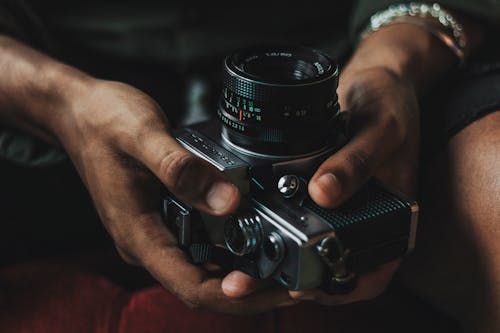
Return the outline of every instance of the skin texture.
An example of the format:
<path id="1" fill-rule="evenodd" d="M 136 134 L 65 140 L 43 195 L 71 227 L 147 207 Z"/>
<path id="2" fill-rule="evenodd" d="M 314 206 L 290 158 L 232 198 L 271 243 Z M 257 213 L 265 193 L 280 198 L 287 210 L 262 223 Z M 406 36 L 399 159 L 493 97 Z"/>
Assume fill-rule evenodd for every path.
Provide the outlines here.
<path id="1" fill-rule="evenodd" d="M 390 263 L 361 277 L 358 287 L 353 293 L 343 296 L 329 296 L 318 290 L 291 292 L 271 286 L 268 281 L 257 281 L 239 272 L 232 272 L 223 279 L 211 277 L 205 270 L 192 266 L 177 245 L 175 237 L 165 228 L 157 211 L 161 185 L 167 186 L 174 194 L 202 211 L 215 215 L 227 215 L 239 205 L 239 194 L 223 175 L 205 162 L 181 148 L 169 134 L 169 125 L 160 108 L 150 97 L 130 86 L 118 82 L 102 81 L 56 61 L 8 37 L 0 37 L 0 69 L 4 74 L 0 79 L 0 121 L 30 132 L 47 141 L 64 146 L 89 191 L 104 225 L 114 240 L 119 252 L 127 262 L 143 266 L 169 290 L 192 308 L 231 313 L 253 313 L 306 300 L 332 305 L 373 298 L 383 292 L 400 263 Z M 412 196 L 415 192 L 418 151 L 419 116 L 417 99 L 431 84 L 454 66 L 453 56 L 442 44 L 420 27 L 399 24 L 381 29 L 362 42 L 342 74 L 338 91 L 341 107 L 350 113 L 351 141 L 320 166 L 309 185 L 309 193 L 316 202 L 325 207 L 336 207 L 350 196 L 371 176 L 377 176 L 387 184 Z M 413 280 L 413 287 L 445 309 L 452 299 L 450 294 L 440 296 Z M 476 29 L 465 20 L 466 32 L 473 36 Z M 494 279 L 500 272 L 488 272 L 487 276 Z M 476 203 L 485 193 L 478 189 Z M 471 215 L 471 224 L 475 223 L 476 215 Z M 449 163 L 466 163 L 460 159 Z M 493 253 L 494 247 L 483 250 Z M 462 209 L 458 200 L 453 204 Z"/>
<path id="2" fill-rule="evenodd" d="M 414 197 L 416 189 L 416 176 L 418 161 L 419 125 L 418 94 L 423 92 L 428 85 L 452 68 L 455 60 L 450 52 L 442 44 L 420 27 L 400 24 L 384 28 L 365 39 L 360 45 L 341 75 L 338 89 L 339 101 L 342 109 L 350 113 L 349 128 L 351 139 L 345 146 L 322 164 L 309 182 L 309 194 L 319 205 L 329 208 L 334 208 L 350 197 L 370 176 L 376 176 L 389 186 Z M 353 293 L 343 296 L 330 296 L 318 290 L 295 292 L 290 292 L 291 297 L 298 300 L 311 300 L 328 305 L 341 304 L 370 299 L 382 293 L 390 281 L 398 266 L 398 262 L 393 262 L 381 267 L 375 271 L 360 277 L 358 288 Z M 234 297 L 247 294 L 251 291 L 240 285 L 239 292 L 225 292 Z"/>
<path id="3" fill-rule="evenodd" d="M 51 142 L 62 145 L 71 159 L 91 195 L 101 220 L 113 239 L 119 252 L 127 262 L 143 266 L 170 291 L 192 308 L 207 309 L 220 312 L 249 314 L 295 303 L 284 289 L 275 288 L 236 299 L 227 296 L 222 292 L 221 279 L 212 277 L 205 270 L 192 265 L 177 245 L 177 240 L 165 226 L 158 212 L 161 184 L 167 186 L 175 195 L 199 209 L 213 215 L 224 215 L 236 209 L 239 203 L 239 194 L 235 186 L 229 183 L 223 174 L 207 163 L 184 150 L 169 134 L 169 124 L 156 102 L 140 91 L 126 84 L 97 80 L 75 69 L 59 63 L 7 37 L 0 39 L 3 75 L 0 84 L 1 121 L 6 124 L 27 130 Z"/>
<path id="4" fill-rule="evenodd" d="M 500 195 L 500 112 L 497 111 L 471 124 L 451 139 L 443 153 L 438 156 L 425 166 L 422 191 L 422 200 L 423 214 L 420 223 L 418 238 L 425 240 L 420 242 L 414 254 L 403 264 L 400 276 L 409 287 L 460 322 L 467 332 L 498 332 L 500 328 L 500 249 L 499 239 L 500 235 L 498 199 Z"/>

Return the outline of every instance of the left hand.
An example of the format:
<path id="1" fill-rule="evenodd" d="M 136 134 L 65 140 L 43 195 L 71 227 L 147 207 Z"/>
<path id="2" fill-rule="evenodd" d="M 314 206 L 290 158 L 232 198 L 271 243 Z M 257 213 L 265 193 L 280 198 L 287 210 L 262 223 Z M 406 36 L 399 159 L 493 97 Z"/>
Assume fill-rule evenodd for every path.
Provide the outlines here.
<path id="1" fill-rule="evenodd" d="M 350 113 L 349 130 L 351 137 L 349 142 L 321 165 L 309 182 L 309 194 L 316 203 L 326 208 L 335 208 L 353 195 L 370 177 L 375 176 L 386 185 L 410 196 L 414 195 L 415 187 L 419 135 L 419 120 L 416 94 L 412 85 L 388 69 L 381 67 L 348 72 L 341 79 L 339 89 L 339 100 L 343 109 Z M 318 289 L 305 291 L 290 291 L 290 296 L 297 300 L 312 300 L 325 305 L 348 303 L 374 298 L 383 292 L 399 265 L 399 260 L 384 265 L 373 271 L 359 277 L 357 288 L 349 295 L 329 295 Z M 249 293 L 257 286 L 262 286 L 250 278 L 244 279 L 242 273 L 234 272 L 223 281 L 223 290 L 227 295 L 235 297 L 243 296 Z M 240 280 L 238 288 L 228 289 L 235 286 L 231 282 Z"/>

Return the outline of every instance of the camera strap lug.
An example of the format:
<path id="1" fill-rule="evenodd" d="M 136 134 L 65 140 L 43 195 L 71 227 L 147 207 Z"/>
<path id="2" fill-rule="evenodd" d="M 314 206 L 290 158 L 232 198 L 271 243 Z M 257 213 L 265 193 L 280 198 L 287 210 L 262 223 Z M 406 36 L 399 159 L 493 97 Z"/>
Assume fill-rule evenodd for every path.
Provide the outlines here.
<path id="1" fill-rule="evenodd" d="M 321 289 L 327 293 L 332 294 L 346 294 L 355 289 L 357 283 L 357 279 L 356 275 L 348 270 L 346 264 L 346 259 L 349 252 L 343 249 L 341 242 L 335 237 L 326 237 L 319 242 L 316 246 L 317 253 L 325 265 L 327 270 Z"/>

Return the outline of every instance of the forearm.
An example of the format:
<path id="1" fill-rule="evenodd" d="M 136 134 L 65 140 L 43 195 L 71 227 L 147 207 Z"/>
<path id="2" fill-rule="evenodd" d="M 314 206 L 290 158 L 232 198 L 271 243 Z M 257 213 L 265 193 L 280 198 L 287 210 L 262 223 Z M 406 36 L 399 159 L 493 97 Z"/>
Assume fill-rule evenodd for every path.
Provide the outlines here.
<path id="1" fill-rule="evenodd" d="M 9 37 L 0 35 L 0 90 L 0 122 L 5 125 L 22 129 L 31 133 L 48 142 L 57 143 L 56 130 L 62 115 L 74 107 L 73 102 L 75 95 L 82 91 L 92 78 L 80 71 L 57 61 Z"/>

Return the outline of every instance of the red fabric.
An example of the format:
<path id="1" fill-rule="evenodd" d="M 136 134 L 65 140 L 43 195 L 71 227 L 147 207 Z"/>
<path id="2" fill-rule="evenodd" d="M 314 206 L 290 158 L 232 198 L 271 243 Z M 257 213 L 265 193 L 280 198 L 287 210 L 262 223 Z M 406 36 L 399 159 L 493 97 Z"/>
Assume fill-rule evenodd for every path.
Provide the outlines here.
<path id="1" fill-rule="evenodd" d="M 0 332 L 11 333 L 67 333 L 97 333 L 228 332 L 248 333 L 261 332 L 341 332 L 448 332 L 453 329 L 449 322 L 434 313 L 421 303 L 400 292 L 392 292 L 376 301 L 368 303 L 338 307 L 323 307 L 306 303 L 256 316 L 232 316 L 193 311 L 189 309 L 159 286 L 155 286 L 131 292 L 119 287 L 108 275 L 89 269 L 87 265 L 68 260 L 66 261 L 38 262 L 7 267 L 0 270 Z"/>

